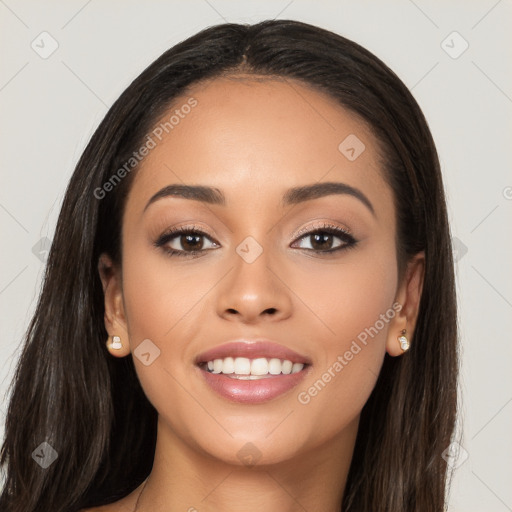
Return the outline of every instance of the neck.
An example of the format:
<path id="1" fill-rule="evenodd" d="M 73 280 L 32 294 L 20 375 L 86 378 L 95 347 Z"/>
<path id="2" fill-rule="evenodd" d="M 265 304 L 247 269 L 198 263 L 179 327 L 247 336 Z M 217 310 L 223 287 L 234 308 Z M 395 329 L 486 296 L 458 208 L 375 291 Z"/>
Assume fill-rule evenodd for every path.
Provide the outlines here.
<path id="1" fill-rule="evenodd" d="M 336 437 L 319 446 L 297 453 L 293 458 L 265 464 L 234 464 L 220 460 L 179 438 L 159 419 L 155 459 L 151 473 L 145 482 L 126 500 L 136 503 L 136 512 L 179 510 L 194 512 L 205 510 L 212 512 L 233 512 L 242 509 L 246 512 L 269 511 L 291 512 L 309 510 L 322 510 L 326 512 L 339 512 L 357 433 L 357 419 Z"/>

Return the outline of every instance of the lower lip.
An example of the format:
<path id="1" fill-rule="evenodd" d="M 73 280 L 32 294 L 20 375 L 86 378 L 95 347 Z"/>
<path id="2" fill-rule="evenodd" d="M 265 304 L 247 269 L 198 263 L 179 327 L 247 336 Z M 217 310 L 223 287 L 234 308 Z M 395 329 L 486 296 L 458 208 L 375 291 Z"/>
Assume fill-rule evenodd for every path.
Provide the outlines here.
<path id="1" fill-rule="evenodd" d="M 281 375 L 255 380 L 243 380 L 231 377 L 221 374 L 215 374 L 198 368 L 206 382 L 213 390 L 221 396 L 231 401 L 240 403 L 255 404 L 266 402 L 271 400 L 283 394 L 297 386 L 304 378 L 308 372 L 309 366 L 307 366 L 302 370 L 293 374 Z"/>

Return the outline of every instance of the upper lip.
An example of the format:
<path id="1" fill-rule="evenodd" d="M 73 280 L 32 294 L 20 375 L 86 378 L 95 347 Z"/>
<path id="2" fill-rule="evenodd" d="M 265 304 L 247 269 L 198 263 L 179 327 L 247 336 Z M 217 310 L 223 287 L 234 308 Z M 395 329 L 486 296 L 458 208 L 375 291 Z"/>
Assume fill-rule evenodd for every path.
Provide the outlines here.
<path id="1" fill-rule="evenodd" d="M 227 342 L 199 354 L 196 358 L 195 363 L 199 364 L 218 359 L 223 359 L 227 357 L 245 357 L 250 359 L 261 358 L 276 358 L 289 360 L 294 363 L 311 364 L 311 360 L 307 357 L 298 353 L 291 349 L 281 344 L 264 339 L 250 340 L 239 339 Z"/>

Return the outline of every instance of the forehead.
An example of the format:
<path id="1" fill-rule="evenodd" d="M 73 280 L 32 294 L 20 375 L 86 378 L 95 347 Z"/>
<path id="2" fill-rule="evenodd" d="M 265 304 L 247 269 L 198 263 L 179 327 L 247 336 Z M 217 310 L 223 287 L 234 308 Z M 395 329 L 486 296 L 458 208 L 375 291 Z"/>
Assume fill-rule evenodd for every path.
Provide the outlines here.
<path id="1" fill-rule="evenodd" d="M 158 189 L 171 183 L 203 184 L 223 189 L 229 203 L 249 206 L 248 200 L 280 198 L 286 188 L 324 181 L 340 181 L 359 188 L 364 187 L 369 193 L 386 185 L 383 179 L 378 152 L 377 141 L 365 123 L 326 94 L 294 80 L 261 78 L 250 76 L 237 76 L 211 80 L 191 87 L 187 95 L 179 96 L 163 117 L 155 123 L 153 131 L 148 135 L 154 142 L 154 146 L 143 159 L 136 174 L 129 201 L 138 203 L 139 208 Z"/>

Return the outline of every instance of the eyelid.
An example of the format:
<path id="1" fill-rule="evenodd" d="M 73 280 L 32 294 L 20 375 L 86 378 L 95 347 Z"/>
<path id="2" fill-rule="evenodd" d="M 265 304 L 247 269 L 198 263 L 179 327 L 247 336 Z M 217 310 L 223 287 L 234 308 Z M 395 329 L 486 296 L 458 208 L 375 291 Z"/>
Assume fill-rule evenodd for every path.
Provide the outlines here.
<path id="1" fill-rule="evenodd" d="M 340 231 L 344 233 L 349 236 L 354 237 L 349 229 L 343 226 L 338 225 L 331 222 L 323 220 L 324 221 L 316 221 L 317 223 L 313 225 L 309 225 L 305 227 L 300 229 L 294 233 L 293 237 L 294 239 L 299 238 L 306 234 L 310 234 L 315 231 L 324 229 L 329 228 Z"/>
<path id="2" fill-rule="evenodd" d="M 167 229 L 161 233 L 158 237 L 159 240 L 170 235 L 176 234 L 176 235 L 180 234 L 184 232 L 195 232 L 202 235 L 212 239 L 212 241 L 216 241 L 214 236 L 209 233 L 208 230 L 199 225 L 195 224 L 178 224 L 180 225 L 173 226 Z"/>
<path id="3" fill-rule="evenodd" d="M 200 233 L 213 239 L 213 235 L 209 234 L 209 230 L 198 224 L 193 223 L 191 224 L 187 223 L 183 223 L 171 227 L 164 230 L 158 237 L 158 239 L 171 234 L 191 231 Z"/>

